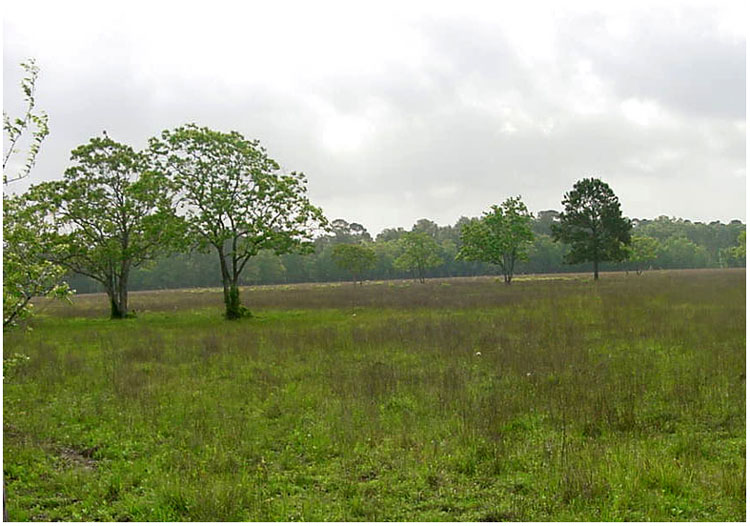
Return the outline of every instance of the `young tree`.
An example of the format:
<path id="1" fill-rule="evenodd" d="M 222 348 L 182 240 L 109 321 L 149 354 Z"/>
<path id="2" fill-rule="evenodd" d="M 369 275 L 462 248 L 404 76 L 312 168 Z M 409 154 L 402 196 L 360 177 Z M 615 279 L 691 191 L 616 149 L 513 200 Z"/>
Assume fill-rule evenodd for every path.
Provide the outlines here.
<path id="1" fill-rule="evenodd" d="M 64 247 L 56 243 L 54 230 L 45 219 L 45 211 L 28 205 L 24 196 L 13 196 L 5 195 L 3 203 L 3 330 L 16 326 L 19 321 L 30 316 L 32 312 L 31 298 L 43 296 L 54 297 L 63 299 L 68 298 L 71 292 L 67 284 L 62 281 L 67 269 L 49 261 L 49 254 L 54 251 L 59 254 Z"/>
<path id="2" fill-rule="evenodd" d="M 251 314 L 240 302 L 238 280 L 248 260 L 264 248 L 279 254 L 311 250 L 314 231 L 327 225 L 321 210 L 310 203 L 307 197 L 306 178 L 300 173 L 282 174 L 278 164 L 268 156 L 257 140 L 248 140 L 236 131 L 225 133 L 190 124 L 171 131 L 165 130 L 159 139 L 151 138 L 151 152 L 176 186 L 178 203 L 188 224 L 189 238 L 203 251 L 214 249 L 219 257 L 227 319 L 237 319 Z"/>
<path id="3" fill-rule="evenodd" d="M 566 263 L 571 264 L 592 261 L 594 270 L 594 279 L 598 280 L 599 263 L 605 261 L 621 261 L 627 257 L 626 247 L 630 242 L 631 220 L 622 217 L 619 200 L 607 184 L 597 178 L 586 178 L 577 182 L 571 191 L 566 193 L 562 202 L 565 209 L 559 216 L 559 223 L 552 225 L 553 238 L 557 241 L 562 241 L 571 245 L 571 250 L 566 256 Z"/>
<path id="4" fill-rule="evenodd" d="M 28 176 L 35 162 L 42 143 L 49 133 L 48 122 L 48 117 L 45 112 L 35 112 L 36 98 L 35 100 L 36 83 L 39 73 L 39 69 L 34 60 L 30 59 L 20 64 L 27 74 L 22 80 L 21 85 L 26 104 L 26 108 L 22 117 L 12 118 L 3 111 L 4 129 L 4 141 L 6 149 L 3 156 L 3 184 L 7 184 L 24 178 Z M 14 164 L 15 154 L 20 153 L 19 145 L 25 136 L 28 140 L 25 158 L 10 174 L 9 172 Z"/>
<path id="5" fill-rule="evenodd" d="M 633 236 L 628 251 L 628 261 L 634 264 L 637 275 L 640 275 L 649 262 L 654 261 L 657 257 L 659 249 L 659 242 L 653 238 L 645 236 Z"/>
<path id="6" fill-rule="evenodd" d="M 43 244 L 41 235 L 43 224 L 37 224 L 38 215 L 25 212 L 22 202 L 5 194 L 5 186 L 28 176 L 35 162 L 42 143 L 49 133 L 48 118 L 45 112 L 35 113 L 35 92 L 39 69 L 32 58 L 20 65 L 27 73 L 20 83 L 25 98 L 26 108 L 21 118 L 12 118 L 3 111 L 4 150 L 3 157 L 3 330 L 15 326 L 19 320 L 30 315 L 32 306 L 30 301 L 33 296 L 44 295 L 68 298 L 71 292 L 63 280 L 63 269 L 38 256 L 49 249 Z M 19 164 L 15 156 L 23 150 L 19 142 L 28 139 L 25 157 Z M 3 477 L 3 521 L 8 521 Z"/>
<path id="7" fill-rule="evenodd" d="M 15 326 L 20 320 L 32 315 L 31 299 L 35 296 L 69 297 L 71 291 L 63 281 L 65 269 L 48 261 L 43 255 L 55 249 L 51 243 L 49 224 L 45 223 L 43 213 L 29 207 L 25 198 L 8 195 L 3 192 L 3 330 Z M 35 92 L 39 69 L 32 58 L 21 64 L 26 73 L 20 84 L 27 104 L 22 117 L 14 118 L 3 112 L 4 128 L 3 181 L 4 186 L 29 176 L 42 143 L 49 133 L 47 115 L 43 112 L 35 113 Z M 25 150 L 24 159 L 17 163 L 17 155 Z M 21 145 L 26 137 L 29 142 L 24 149 Z"/>
<path id="8" fill-rule="evenodd" d="M 74 165 L 66 170 L 63 180 L 44 183 L 31 188 L 29 193 L 40 206 L 49 206 L 59 233 L 59 240 L 66 248 L 63 254 L 51 254 L 51 259 L 73 271 L 88 276 L 102 284 L 110 300 L 111 317 L 116 319 L 128 317 L 128 281 L 131 270 L 180 245 L 184 229 L 181 220 L 175 215 L 166 178 L 150 168 L 146 154 L 135 152 L 131 147 L 116 142 L 105 135 L 73 150 L 71 156 Z"/>
<path id="9" fill-rule="evenodd" d="M 440 248 L 436 241 L 425 232 L 417 231 L 412 231 L 404 234 L 398 241 L 401 250 L 401 254 L 394 262 L 394 266 L 399 269 L 406 270 L 410 270 L 421 283 L 425 283 L 425 273 L 427 269 L 440 265 L 443 262 L 439 255 Z"/>
<path id="10" fill-rule="evenodd" d="M 362 244 L 338 244 L 333 247 L 332 258 L 336 265 L 352 274 L 353 283 L 362 282 L 362 276 L 365 272 L 374 268 L 377 257 L 375 251 L 369 246 Z"/>
<path id="11" fill-rule="evenodd" d="M 534 238 L 531 227 L 533 218 L 519 196 L 509 198 L 499 206 L 492 206 L 490 212 L 485 212 L 482 218 L 473 220 L 463 226 L 461 232 L 462 247 L 456 257 L 470 261 L 482 261 L 500 266 L 504 277 L 505 284 L 510 285 L 513 275 L 516 262 L 528 260 L 528 250 Z"/>

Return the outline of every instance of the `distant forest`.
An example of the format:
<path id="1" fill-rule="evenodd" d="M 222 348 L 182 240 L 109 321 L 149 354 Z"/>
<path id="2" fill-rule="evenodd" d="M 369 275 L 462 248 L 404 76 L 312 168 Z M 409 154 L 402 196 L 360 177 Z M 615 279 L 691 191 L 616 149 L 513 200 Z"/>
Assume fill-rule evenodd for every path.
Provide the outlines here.
<path id="1" fill-rule="evenodd" d="M 339 219 L 332 222 L 332 231 L 315 239 L 315 252 L 308 254 L 289 254 L 278 256 L 269 251 L 262 252 L 248 263 L 241 277 L 240 284 L 245 285 L 350 281 L 351 274 L 337 265 L 332 257 L 333 247 L 338 244 L 366 243 L 374 249 L 377 257 L 375 267 L 364 274 L 363 279 L 380 280 L 414 278 L 410 272 L 398 269 L 393 265 L 400 253 L 399 238 L 408 231 L 402 228 L 387 228 L 374 237 L 360 224 Z M 739 219 L 726 224 L 717 221 L 707 224 L 662 216 L 654 220 L 633 219 L 633 235 L 653 238 L 659 243 L 655 256 L 646 268 L 659 269 L 745 267 L 745 259 L 736 257 L 731 249 L 737 245 L 740 233 L 747 227 Z M 130 283 L 131 290 L 146 290 L 221 286 L 221 276 L 216 270 L 216 254 L 192 252 L 173 255 L 156 261 L 148 267 L 133 270 Z M 500 272 L 496 266 L 484 263 L 457 260 L 456 255 L 461 247 L 460 228 L 470 220 L 462 216 L 453 226 L 440 226 L 428 219 L 420 219 L 410 230 L 424 232 L 434 238 L 439 247 L 442 264 L 426 270 L 426 277 L 443 277 L 496 275 Z M 591 270 L 591 263 L 571 265 L 563 263 L 563 257 L 569 249 L 567 245 L 553 241 L 550 228 L 559 215 L 557 211 L 549 210 L 536 213 L 532 226 L 535 235 L 528 260 L 517 264 L 517 274 L 544 273 L 587 272 Z M 81 293 L 102 291 L 98 282 L 74 273 L 66 278 L 71 287 Z M 602 263 L 601 271 L 634 270 L 635 264 L 625 261 L 620 263 Z"/>

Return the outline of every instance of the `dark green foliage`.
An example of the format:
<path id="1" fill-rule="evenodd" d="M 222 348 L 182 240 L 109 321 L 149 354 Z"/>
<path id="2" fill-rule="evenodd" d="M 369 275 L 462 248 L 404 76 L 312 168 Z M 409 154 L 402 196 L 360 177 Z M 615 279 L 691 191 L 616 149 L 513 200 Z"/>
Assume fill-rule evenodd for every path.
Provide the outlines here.
<path id="1" fill-rule="evenodd" d="M 577 181 L 571 191 L 566 193 L 563 200 L 564 210 L 559 216 L 558 222 L 551 226 L 554 241 L 561 241 L 570 245 L 570 249 L 565 258 L 566 262 L 572 264 L 592 261 L 594 268 L 594 279 L 598 279 L 599 263 L 606 261 L 623 261 L 628 255 L 627 246 L 630 242 L 631 221 L 622 216 L 619 201 L 609 186 L 599 179 L 589 178 Z"/>
<path id="2" fill-rule="evenodd" d="M 744 258 L 735 257 L 738 237 L 746 228 L 739 220 L 724 224 L 715 222 L 708 225 L 675 219 L 660 218 L 655 220 L 635 220 L 632 235 L 652 238 L 657 240 L 657 258 L 649 261 L 644 268 L 744 267 Z M 272 251 L 260 251 L 257 257 L 251 258 L 240 277 L 240 284 L 300 283 L 351 280 L 351 274 L 333 262 L 332 253 L 338 234 L 326 234 L 316 238 L 314 253 L 274 255 Z M 141 290 L 171 288 L 221 286 L 221 275 L 215 271 L 216 258 L 196 251 L 188 254 L 177 254 L 136 270 L 131 277 L 131 290 Z M 569 245 L 554 241 L 550 235 L 545 234 L 557 212 L 544 210 L 532 220 L 532 230 L 536 233 L 528 252 L 528 261 L 517 261 L 515 274 L 581 272 L 588 268 L 585 262 L 573 265 L 564 263 L 564 254 L 569 251 Z M 425 271 L 428 278 L 461 276 L 494 275 L 498 268 L 487 263 L 454 259 L 461 246 L 460 231 L 471 220 L 462 217 L 454 226 L 439 226 L 436 233 L 441 264 Z M 374 280 L 407 278 L 411 276 L 409 271 L 393 267 L 399 253 L 397 240 L 406 232 L 402 229 L 386 229 L 377 236 L 377 241 L 371 245 L 376 254 L 376 263 L 368 276 Z M 685 237 L 702 250 L 708 253 L 707 257 L 681 259 L 680 252 L 665 252 L 664 244 L 673 234 Z M 70 285 L 79 292 L 94 292 L 100 290 L 96 285 L 77 276 L 68 277 Z M 629 259 L 622 262 L 605 262 L 600 265 L 600 271 L 636 270 L 636 264 Z M 350 223 L 342 220 L 347 226 L 341 232 L 341 242 L 358 243 L 370 236 L 365 232 L 361 235 L 349 228 Z M 708 245 L 698 234 L 707 228 L 713 233 Z M 681 252 L 686 256 L 691 256 L 692 252 Z"/>

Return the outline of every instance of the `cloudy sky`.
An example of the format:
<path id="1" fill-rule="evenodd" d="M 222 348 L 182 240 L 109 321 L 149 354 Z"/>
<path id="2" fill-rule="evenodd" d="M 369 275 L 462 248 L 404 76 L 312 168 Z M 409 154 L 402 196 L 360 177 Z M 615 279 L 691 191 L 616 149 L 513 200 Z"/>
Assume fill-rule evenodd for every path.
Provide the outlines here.
<path id="1" fill-rule="evenodd" d="M 748 14 L 742 3 L 707 2 L 655 3 L 566 2 L 564 7 L 533 1 L 494 4 L 470 2 L 232 2 L 37 2 L 6 1 L 3 28 L 3 106 L 12 116 L 22 109 L 19 62 L 33 56 L 42 70 L 38 84 L 38 106 L 49 114 L 51 131 L 30 180 L 61 178 L 71 149 L 106 129 L 110 137 L 140 149 L 161 130 L 192 122 L 258 139 L 286 170 L 303 170 L 309 177 L 310 197 L 329 217 L 361 222 L 374 234 L 387 226 L 409 227 L 420 217 L 451 225 L 462 215 L 473 216 L 513 195 L 521 195 L 531 210 L 561 209 L 561 196 L 581 177 L 598 176 L 611 184 L 628 217 L 649 218 L 664 214 L 700 221 L 746 219 L 745 100 L 745 26 Z"/>

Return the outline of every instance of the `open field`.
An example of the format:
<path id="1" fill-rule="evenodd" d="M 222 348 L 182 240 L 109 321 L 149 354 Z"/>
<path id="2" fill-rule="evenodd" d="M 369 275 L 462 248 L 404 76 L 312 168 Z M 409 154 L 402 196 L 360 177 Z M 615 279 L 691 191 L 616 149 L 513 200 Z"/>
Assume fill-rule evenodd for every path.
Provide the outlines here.
<path id="1" fill-rule="evenodd" d="M 433 280 L 424 285 L 406 282 L 246 288 L 243 299 L 256 316 L 239 322 L 224 322 L 218 291 L 166 291 L 131 294 L 138 319 L 107 321 L 108 305 L 102 295 L 80 296 L 72 306 L 46 304 L 31 330 L 4 335 L 4 356 L 22 353 L 30 357 L 7 371 L 4 388 L 4 472 L 11 520 L 342 520 L 479 521 L 646 520 L 741 521 L 746 520 L 745 270 L 604 274 L 598 284 L 585 275 L 543 279 L 520 279 L 509 288 L 491 278 Z"/>

